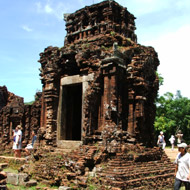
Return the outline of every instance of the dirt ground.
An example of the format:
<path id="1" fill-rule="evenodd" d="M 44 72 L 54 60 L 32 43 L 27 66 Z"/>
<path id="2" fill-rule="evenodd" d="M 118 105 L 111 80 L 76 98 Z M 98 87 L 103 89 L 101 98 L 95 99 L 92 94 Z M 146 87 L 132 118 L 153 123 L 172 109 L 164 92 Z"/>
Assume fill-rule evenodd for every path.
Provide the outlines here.
<path id="1" fill-rule="evenodd" d="M 167 155 L 171 160 L 171 161 L 175 161 L 176 157 L 178 153 L 178 149 L 176 148 L 173 150 L 170 149 L 172 148 L 165 148 L 165 152 Z"/>

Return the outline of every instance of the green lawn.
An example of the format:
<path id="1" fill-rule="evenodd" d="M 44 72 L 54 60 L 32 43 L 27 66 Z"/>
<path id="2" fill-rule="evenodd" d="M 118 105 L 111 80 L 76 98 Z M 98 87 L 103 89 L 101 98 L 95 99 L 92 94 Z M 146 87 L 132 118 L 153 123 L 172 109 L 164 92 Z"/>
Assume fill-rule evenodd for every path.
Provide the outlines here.
<path id="1" fill-rule="evenodd" d="M 36 190 L 43 189 L 47 187 L 47 185 L 41 184 L 36 185 L 38 186 L 28 187 L 20 186 L 16 186 L 9 184 L 7 184 L 7 188 L 10 190 Z M 49 187 L 48 189 L 52 189 L 53 190 L 58 189 L 58 187 L 52 186 L 53 187 Z"/>

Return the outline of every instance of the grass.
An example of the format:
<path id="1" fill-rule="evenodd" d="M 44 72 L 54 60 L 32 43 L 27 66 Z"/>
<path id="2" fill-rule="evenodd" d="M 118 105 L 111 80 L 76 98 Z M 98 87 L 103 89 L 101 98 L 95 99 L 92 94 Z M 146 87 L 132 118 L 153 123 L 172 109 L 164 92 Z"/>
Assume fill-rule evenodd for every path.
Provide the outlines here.
<path id="1" fill-rule="evenodd" d="M 16 169 L 14 169 L 10 167 L 3 169 L 4 172 L 6 172 L 18 174 L 18 170 Z"/>
<path id="2" fill-rule="evenodd" d="M 7 184 L 7 188 L 10 190 L 27 190 L 25 189 L 30 190 L 36 190 L 36 187 L 28 187 L 20 186 L 16 186 L 9 184 Z"/>
<path id="3" fill-rule="evenodd" d="M 23 104 L 27 105 L 31 105 L 36 101 L 32 101 L 30 102 L 26 102 Z"/>
<path id="4" fill-rule="evenodd" d="M 8 163 L 8 167 L 3 170 L 10 170 L 15 171 L 12 173 L 14 173 L 20 169 L 20 167 L 24 164 L 19 162 L 20 161 L 14 160 L 9 160 L 5 163 Z M 2 162 L 0 161 L 0 163 L 4 163 Z"/>
<path id="5" fill-rule="evenodd" d="M 11 184 L 7 184 L 7 188 L 10 190 L 39 190 L 47 188 L 47 185 L 46 185 L 42 183 L 38 183 L 37 186 L 29 187 L 22 186 L 20 185 L 21 186 L 16 186 Z M 48 186 L 48 189 L 57 189 L 60 187 L 54 186 Z"/>
<path id="6" fill-rule="evenodd" d="M 185 187 L 184 186 L 179 189 L 181 190 L 185 190 Z M 165 189 L 168 190 L 173 190 L 173 188 L 171 189 Z"/>
<path id="7" fill-rule="evenodd" d="M 43 189 L 48 186 L 45 185 L 40 183 L 36 186 L 30 187 L 20 186 L 16 186 L 11 184 L 7 184 L 7 188 L 10 190 L 38 190 Z M 54 189 L 58 189 L 58 187 L 54 186 L 50 187 L 50 188 Z"/>
<path id="8" fill-rule="evenodd" d="M 10 190 L 41 190 L 47 187 L 50 189 L 58 189 L 58 187 L 56 186 L 50 186 L 50 187 L 47 185 L 42 183 L 38 183 L 37 186 L 30 187 L 26 187 L 22 185 L 22 186 L 20 185 L 16 186 L 11 184 L 7 184 L 7 188 Z M 8 167 L 3 169 L 4 172 L 8 172 L 17 174 L 19 173 L 18 171 L 23 164 L 24 163 L 20 163 L 15 160 L 9 160 L 8 163 Z M 33 169 L 34 164 L 31 160 L 30 163 L 30 168 L 29 166 L 28 171 L 30 174 Z M 63 169 L 64 171 L 64 168 Z"/>

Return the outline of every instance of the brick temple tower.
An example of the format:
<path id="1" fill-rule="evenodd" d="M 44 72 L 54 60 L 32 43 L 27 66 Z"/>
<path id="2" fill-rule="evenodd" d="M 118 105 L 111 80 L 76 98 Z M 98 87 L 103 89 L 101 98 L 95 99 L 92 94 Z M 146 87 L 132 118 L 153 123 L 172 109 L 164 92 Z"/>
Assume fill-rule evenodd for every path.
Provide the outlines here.
<path id="1" fill-rule="evenodd" d="M 43 86 L 41 120 L 41 132 L 43 135 L 44 143 L 62 147 L 61 146 L 69 141 L 77 141 L 83 144 L 99 142 L 99 143 L 106 144 L 114 140 L 132 144 L 139 143 L 148 146 L 153 146 L 154 133 L 155 106 L 154 102 L 157 95 L 158 87 L 158 79 L 156 72 L 159 62 L 156 51 L 151 47 L 146 47 L 137 43 L 137 37 L 135 33 L 135 18 L 126 8 L 121 6 L 116 1 L 103 1 L 103 2 L 83 8 L 71 14 L 65 14 L 66 30 L 65 44 L 63 48 L 53 47 L 47 47 L 40 55 L 41 71 L 40 75 Z"/>
<path id="2" fill-rule="evenodd" d="M 79 10 L 72 14 L 64 15 L 67 33 L 64 47 L 47 47 L 40 55 L 41 71 L 40 75 L 43 86 L 41 101 L 41 119 L 38 134 L 40 144 L 44 148 L 39 148 L 36 155 L 37 161 L 32 165 L 35 178 L 53 185 L 57 184 L 69 189 L 90 189 L 94 183 L 94 189 L 103 190 L 107 189 L 114 190 L 141 190 L 153 189 L 162 190 L 173 187 L 174 165 L 160 147 L 154 147 L 154 138 L 155 100 L 158 89 L 158 79 L 156 72 L 159 62 L 157 54 L 152 47 L 146 47 L 137 43 L 137 38 L 135 34 L 135 17 L 124 8 L 114 1 L 108 0 Z M 29 167 L 25 167 L 27 173 Z"/>

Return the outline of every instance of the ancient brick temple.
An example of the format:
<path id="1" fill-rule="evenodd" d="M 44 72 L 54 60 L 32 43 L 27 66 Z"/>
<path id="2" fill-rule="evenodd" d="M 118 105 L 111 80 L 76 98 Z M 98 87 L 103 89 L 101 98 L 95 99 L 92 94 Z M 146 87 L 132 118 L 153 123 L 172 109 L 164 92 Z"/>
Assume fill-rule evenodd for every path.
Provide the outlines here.
<path id="1" fill-rule="evenodd" d="M 64 15 L 67 33 L 64 47 L 47 47 L 40 55 L 40 73 L 42 84 L 42 96 L 39 92 L 35 101 L 32 105 L 24 105 L 22 98 L 15 96 L 14 100 L 10 101 L 10 94 L 5 87 L 0 88 L 0 132 L 3 132 L 0 142 L 10 142 L 11 127 L 20 124 L 24 127 L 23 136 L 25 142 L 29 139 L 29 130 L 38 129 L 39 146 L 34 157 L 37 161 L 32 167 L 26 164 L 21 170 L 33 176 L 38 180 L 53 185 L 60 185 L 67 189 L 92 189 L 91 181 L 95 185 L 93 189 L 128 190 L 150 190 L 154 189 L 161 190 L 168 189 L 173 186 L 174 166 L 161 148 L 154 146 L 154 138 L 155 100 L 158 89 L 158 78 L 156 72 L 159 62 L 157 54 L 153 47 L 146 47 L 137 43 L 137 38 L 135 34 L 135 17 L 116 2 L 111 0 L 107 0 L 91 6 L 87 6 L 73 13 Z M 65 155 L 64 148 L 69 148 L 73 150 Z M 82 144 L 77 148 L 73 148 L 74 144 Z"/>
<path id="2" fill-rule="evenodd" d="M 41 101 L 41 94 L 40 92 L 36 93 L 34 103 L 31 105 L 25 105 L 24 103 L 24 99 L 8 91 L 6 86 L 0 86 L 0 138 L 1 150 L 2 150 L 6 148 L 10 151 L 12 150 L 7 148 L 12 145 L 12 139 L 13 131 L 17 125 L 21 125 L 23 134 L 22 141 L 23 139 L 23 144 L 24 146 L 28 143 L 31 138 L 31 131 L 34 130 L 39 131 L 40 123 Z"/>
<path id="3" fill-rule="evenodd" d="M 47 143 L 52 144 L 53 141 L 56 145 L 60 146 L 67 141 L 80 141 L 84 144 L 99 142 L 106 143 L 112 139 L 117 138 L 121 138 L 126 142 L 137 143 L 141 143 L 148 146 L 152 146 L 154 142 L 153 129 L 153 124 L 155 116 L 155 106 L 154 102 L 158 91 L 158 79 L 156 72 L 159 62 L 156 51 L 151 47 L 146 47 L 137 43 L 137 38 L 134 32 L 136 28 L 134 23 L 135 17 L 128 10 L 114 1 L 104 1 L 95 5 L 89 6 L 79 10 L 72 14 L 64 14 L 67 34 L 65 38 L 65 44 L 63 48 L 53 47 L 48 47 L 41 53 L 39 62 L 41 63 L 40 73 L 43 86 L 41 120 L 41 128 Z"/>

